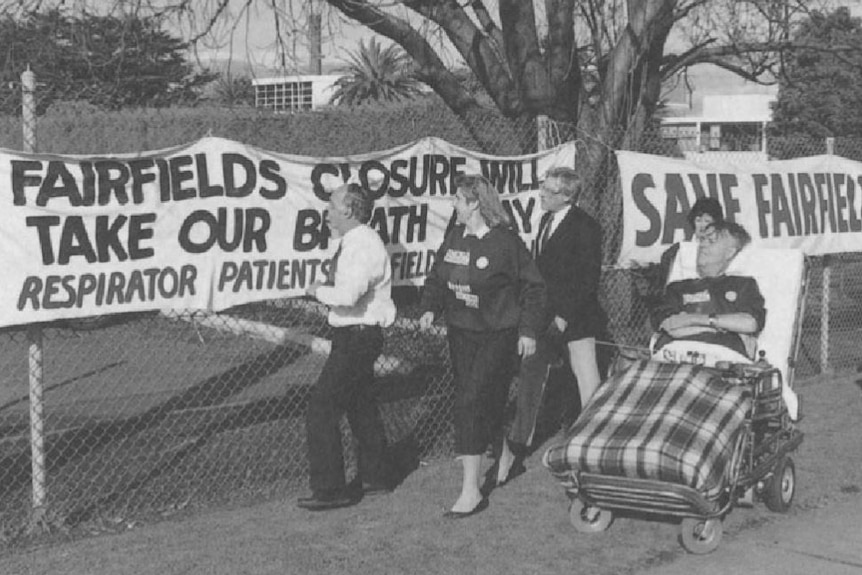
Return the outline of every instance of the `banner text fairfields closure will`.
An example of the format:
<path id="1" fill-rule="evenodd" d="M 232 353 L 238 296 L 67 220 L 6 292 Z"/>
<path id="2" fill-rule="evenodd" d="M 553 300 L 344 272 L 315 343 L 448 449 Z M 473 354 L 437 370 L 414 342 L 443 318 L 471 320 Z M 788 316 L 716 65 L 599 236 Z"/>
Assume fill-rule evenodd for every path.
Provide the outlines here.
<path id="1" fill-rule="evenodd" d="M 0 151 L 0 177 L 9 192 L 0 200 L 0 237 L 7 248 L 1 255 L 6 272 L 0 297 L 0 326 L 101 314 L 171 308 L 220 310 L 252 301 L 301 295 L 309 283 L 327 279 L 333 247 L 324 217 L 330 190 L 353 178 L 373 189 L 378 200 L 370 225 L 379 232 L 391 254 L 395 285 L 421 285 L 450 218 L 454 178 L 463 173 L 483 173 L 493 181 L 525 240 L 531 242 L 538 216 L 536 193 L 542 175 L 553 166 L 574 166 L 574 146 L 569 144 L 539 154 L 515 157 L 497 157 L 471 152 L 433 138 L 377 153 L 332 159 L 282 155 L 217 138 L 205 138 L 187 146 L 142 154 L 105 157 L 49 156 Z"/>

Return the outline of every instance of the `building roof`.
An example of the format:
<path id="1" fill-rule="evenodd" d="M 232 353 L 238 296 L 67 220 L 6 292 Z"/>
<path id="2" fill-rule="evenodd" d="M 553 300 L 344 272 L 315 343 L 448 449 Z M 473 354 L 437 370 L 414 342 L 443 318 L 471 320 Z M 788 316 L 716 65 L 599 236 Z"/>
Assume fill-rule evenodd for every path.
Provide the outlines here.
<path id="1" fill-rule="evenodd" d="M 303 74 L 297 75 L 286 75 L 252 79 L 253 86 L 290 82 L 314 82 L 333 83 L 343 76 L 340 74 L 325 74 L 321 75 Z"/>
<path id="2" fill-rule="evenodd" d="M 763 94 L 710 94 L 703 97 L 702 115 L 676 115 L 663 117 L 662 122 L 666 124 L 709 123 L 743 123 L 752 122 L 761 123 L 771 121 L 772 117 L 771 103 L 775 101 L 775 96 Z"/>

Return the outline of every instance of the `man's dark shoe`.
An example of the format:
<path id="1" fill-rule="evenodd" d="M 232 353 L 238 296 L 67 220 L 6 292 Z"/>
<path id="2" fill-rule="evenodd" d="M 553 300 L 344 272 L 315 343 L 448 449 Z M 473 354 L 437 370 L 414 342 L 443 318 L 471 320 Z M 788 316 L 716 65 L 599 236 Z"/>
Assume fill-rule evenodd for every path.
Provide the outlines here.
<path id="1" fill-rule="evenodd" d="M 297 506 L 301 508 L 313 511 L 320 511 L 341 508 L 354 505 L 359 502 L 359 498 L 349 493 L 343 492 L 331 494 L 311 494 L 313 495 L 298 498 L 297 502 Z"/>
<path id="2" fill-rule="evenodd" d="M 394 487 L 384 483 L 364 483 L 362 487 L 362 491 L 364 496 L 372 496 L 389 494 L 394 491 Z"/>
<path id="3" fill-rule="evenodd" d="M 357 476 L 347 485 L 346 492 L 358 499 L 368 496 L 372 496 L 388 494 L 394 491 L 396 484 L 385 479 L 381 481 L 364 481 Z"/>
<path id="4" fill-rule="evenodd" d="M 317 500 L 317 499 L 313 494 L 307 496 L 299 497 L 297 500 L 297 506 L 301 506 L 305 504 L 311 503 Z"/>

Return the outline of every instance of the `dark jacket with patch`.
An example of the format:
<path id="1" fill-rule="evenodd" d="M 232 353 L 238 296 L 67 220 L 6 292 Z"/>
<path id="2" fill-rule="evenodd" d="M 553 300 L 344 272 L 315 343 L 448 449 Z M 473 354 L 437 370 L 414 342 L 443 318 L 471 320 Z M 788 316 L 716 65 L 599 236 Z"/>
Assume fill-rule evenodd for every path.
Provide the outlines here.
<path id="1" fill-rule="evenodd" d="M 742 276 L 722 275 L 722 276 L 681 280 L 668 284 L 663 297 L 652 313 L 652 322 L 655 330 L 659 330 L 660 325 L 666 318 L 681 312 L 719 315 L 733 313 L 747 313 L 755 319 L 758 333 L 763 327 L 766 315 L 765 302 L 754 278 Z M 740 335 L 732 332 L 705 332 L 701 334 L 686 336 L 685 340 L 700 341 L 726 346 L 745 355 L 745 346 Z M 672 339 L 668 334 L 662 334 L 656 344 L 657 349 Z"/>
<path id="2" fill-rule="evenodd" d="M 545 283 L 523 242 L 514 231 L 501 227 L 493 227 L 482 239 L 472 235 L 464 236 L 464 225 L 456 225 L 448 233 L 436 255 L 435 261 L 425 280 L 421 305 L 422 311 L 432 311 L 437 315 L 444 311 L 448 325 L 474 331 L 494 331 L 517 327 L 520 334 L 534 338 L 545 327 L 543 313 L 546 297 Z"/>

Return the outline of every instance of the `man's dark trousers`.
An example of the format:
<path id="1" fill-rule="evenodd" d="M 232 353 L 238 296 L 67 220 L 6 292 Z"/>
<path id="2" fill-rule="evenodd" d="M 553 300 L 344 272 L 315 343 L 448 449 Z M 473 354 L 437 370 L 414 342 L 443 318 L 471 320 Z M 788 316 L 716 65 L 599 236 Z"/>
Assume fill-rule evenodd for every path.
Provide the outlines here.
<path id="1" fill-rule="evenodd" d="M 548 330 L 536 339 L 536 353 L 521 362 L 517 392 L 515 416 L 511 424 L 508 436 L 509 440 L 517 445 L 529 447 L 534 445 L 534 434 L 538 431 L 540 415 L 546 399 L 547 392 L 552 390 L 557 400 L 546 404 L 552 407 L 548 416 L 559 419 L 561 423 L 570 424 L 577 413 L 580 401 L 577 392 L 576 380 L 568 361 L 568 354 L 563 336 L 553 326 L 549 326 Z M 548 390 L 548 386 L 560 388 Z M 550 431 L 543 429 L 543 433 Z"/>
<path id="2" fill-rule="evenodd" d="M 306 426 L 311 489 L 315 494 L 324 495 L 341 492 L 346 488 L 340 419 L 345 412 L 353 434 L 359 443 L 359 474 L 362 481 L 374 484 L 386 484 L 391 481 L 384 459 L 386 444 L 384 428 L 376 403 L 371 395 L 374 373 L 374 363 L 382 351 L 383 337 L 380 326 L 334 327 L 330 354 L 312 391 L 306 418 Z"/>

